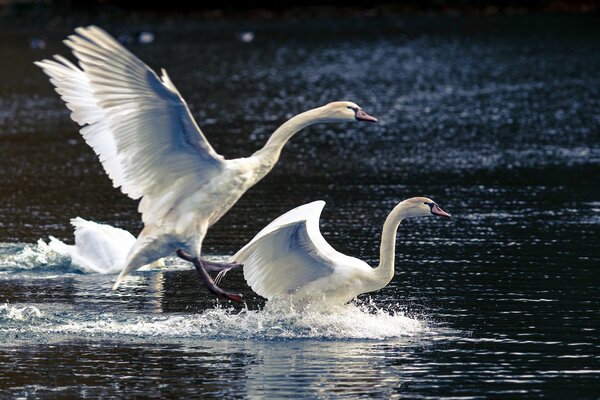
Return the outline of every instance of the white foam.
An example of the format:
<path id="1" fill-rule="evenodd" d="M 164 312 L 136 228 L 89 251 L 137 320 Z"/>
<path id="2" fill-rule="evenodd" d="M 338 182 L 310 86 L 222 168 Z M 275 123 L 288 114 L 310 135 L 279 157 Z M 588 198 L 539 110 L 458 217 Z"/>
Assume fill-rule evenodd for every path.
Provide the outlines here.
<path id="1" fill-rule="evenodd" d="M 29 243 L 25 244 L 21 243 L 0 243 L 0 275 L 12 275 L 16 273 L 27 273 L 32 270 L 35 270 L 35 275 L 27 276 L 31 278 L 40 277 L 47 279 L 51 277 L 47 273 L 59 273 L 53 276 L 59 277 L 63 274 L 67 273 L 88 274 L 106 274 L 117 273 L 114 271 L 92 270 L 73 263 L 71 257 L 66 254 L 61 254 L 50 247 L 43 239 L 39 239 L 35 244 Z M 193 268 L 192 264 L 175 257 L 167 257 L 163 260 L 170 270 L 180 270 Z M 227 256 L 206 256 L 207 259 L 217 261 L 225 262 L 230 258 Z M 161 267 L 148 265 L 138 269 L 141 271 L 160 269 Z"/>
<path id="2" fill-rule="evenodd" d="M 19 252 L 12 249 L 14 245 L 6 244 L 2 244 L 5 246 L 10 246 L 8 253 L 4 252 L 0 257 L 0 268 L 3 270 L 27 270 L 35 268 L 53 266 L 60 266 L 69 265 L 69 259 L 53 251 L 41 238 L 36 244 L 25 244 Z"/>
<path id="3" fill-rule="evenodd" d="M 126 336 L 172 338 L 226 338 L 249 339 L 296 339 L 300 338 L 339 339 L 377 339 L 413 336 L 427 330 L 426 324 L 398 313 L 392 313 L 369 306 L 349 304 L 325 310 L 296 310 L 288 304 L 268 303 L 263 310 L 252 310 L 244 309 L 240 311 L 229 308 L 218 308 L 207 310 L 200 314 L 174 315 L 152 315 L 134 316 L 130 314 L 120 315 L 112 315 L 102 314 L 91 320 L 81 320 L 77 318 L 62 324 L 40 328 L 54 333 L 90 337 L 111 337 Z"/>
<path id="4" fill-rule="evenodd" d="M 6 322 L 7 321 L 34 321 L 42 317 L 42 312 L 35 306 L 28 305 L 21 307 L 6 303 L 1 305 L 0 306 L 0 321 Z"/>

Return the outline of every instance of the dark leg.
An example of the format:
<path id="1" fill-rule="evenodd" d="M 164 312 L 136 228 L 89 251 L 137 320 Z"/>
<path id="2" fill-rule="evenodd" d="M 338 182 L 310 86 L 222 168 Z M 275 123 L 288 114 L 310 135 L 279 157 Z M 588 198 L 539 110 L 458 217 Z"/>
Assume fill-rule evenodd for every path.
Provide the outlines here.
<path id="1" fill-rule="evenodd" d="M 242 296 L 238 294 L 234 294 L 226 291 L 218 287 L 214 282 L 208 273 L 204 261 L 200 259 L 191 256 L 191 255 L 180 249 L 179 248 L 176 252 L 177 255 L 184 260 L 192 262 L 196 268 L 204 284 L 215 294 L 229 299 L 233 301 L 240 302 L 242 301 Z M 232 268 L 232 265 L 236 266 L 239 264 L 224 264 L 228 267 L 226 267 L 221 264 L 216 264 L 222 266 L 218 270 L 220 273 L 228 270 Z"/>
<path id="2" fill-rule="evenodd" d="M 220 288 L 215 284 L 205 268 L 202 261 L 197 258 L 194 258 L 193 262 L 200 276 L 204 283 L 212 292 L 218 296 L 221 296 L 233 301 L 240 302 L 242 301 L 242 297 L 240 294 L 236 294 L 228 292 Z"/>
<path id="3" fill-rule="evenodd" d="M 243 267 L 243 264 L 235 263 L 229 263 L 209 261 L 201 258 L 200 259 L 203 263 L 208 271 L 215 272 L 220 272 L 220 271 Z"/>
<path id="4" fill-rule="evenodd" d="M 187 261 L 192 262 L 193 262 L 194 257 L 193 257 L 188 253 L 181 249 L 178 249 L 176 252 L 177 256 Z"/>
<path id="5" fill-rule="evenodd" d="M 201 258 L 199 258 L 202 263 L 207 271 L 214 272 L 220 272 L 224 270 L 228 270 L 236 268 L 239 268 L 243 266 L 243 264 L 233 263 L 229 263 L 209 261 Z M 178 249 L 176 253 L 181 258 L 187 261 L 193 262 L 194 258 L 188 253 L 180 249 Z"/>

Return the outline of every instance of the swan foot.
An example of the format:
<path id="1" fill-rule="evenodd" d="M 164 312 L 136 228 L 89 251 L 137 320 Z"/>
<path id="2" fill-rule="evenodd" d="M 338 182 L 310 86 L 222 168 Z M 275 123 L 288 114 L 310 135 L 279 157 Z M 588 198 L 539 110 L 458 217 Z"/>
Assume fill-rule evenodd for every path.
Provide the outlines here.
<path id="1" fill-rule="evenodd" d="M 217 284 L 227 271 L 233 268 L 240 267 L 242 264 L 224 263 L 212 263 L 212 266 L 207 266 L 206 261 L 199 258 L 193 257 L 188 253 L 180 249 L 175 252 L 180 258 L 193 263 L 200 276 L 200 277 L 203 282 L 211 292 L 218 296 L 226 298 L 232 301 L 238 302 L 242 302 L 242 295 L 231 293 L 224 290 L 217 286 Z M 208 273 L 208 270 L 215 271 L 219 271 L 216 284 Z"/>
<path id="2" fill-rule="evenodd" d="M 201 278 L 204 283 L 208 288 L 212 292 L 216 295 L 222 297 L 226 298 L 232 301 L 238 302 L 242 302 L 242 297 L 240 294 L 236 294 L 229 292 L 225 291 L 216 285 L 208 273 L 204 265 L 204 262 L 198 258 L 194 258 L 193 263 Z"/>

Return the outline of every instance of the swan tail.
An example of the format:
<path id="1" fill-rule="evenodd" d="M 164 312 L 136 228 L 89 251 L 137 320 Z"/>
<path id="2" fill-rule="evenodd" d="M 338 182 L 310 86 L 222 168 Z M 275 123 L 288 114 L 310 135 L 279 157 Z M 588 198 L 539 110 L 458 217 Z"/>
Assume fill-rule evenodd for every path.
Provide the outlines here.
<path id="1" fill-rule="evenodd" d="M 112 288 L 113 291 L 118 289 L 118 288 L 125 278 L 128 275 L 132 272 L 140 268 L 147 263 L 141 263 L 137 261 L 135 256 L 131 261 L 125 264 L 125 266 L 118 276 L 117 279 Z"/>
<path id="2" fill-rule="evenodd" d="M 116 291 L 120 285 L 124 278 L 125 277 L 121 274 L 120 274 L 117 279 L 112 288 L 113 291 Z"/>
<path id="3" fill-rule="evenodd" d="M 161 257 L 164 257 L 166 251 L 171 250 L 162 245 L 162 243 L 151 236 L 147 236 L 142 232 L 131 249 L 124 264 L 124 266 L 111 290 L 116 290 L 120 285 L 126 276 L 142 267 L 147 265 L 158 266 L 164 266 L 164 262 Z"/>

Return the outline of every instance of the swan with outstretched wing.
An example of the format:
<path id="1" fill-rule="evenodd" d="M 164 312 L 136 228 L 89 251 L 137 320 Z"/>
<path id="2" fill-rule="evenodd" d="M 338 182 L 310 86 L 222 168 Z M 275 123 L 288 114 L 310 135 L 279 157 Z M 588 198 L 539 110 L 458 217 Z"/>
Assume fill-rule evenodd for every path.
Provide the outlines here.
<path id="1" fill-rule="evenodd" d="M 404 218 L 430 216 L 451 217 L 432 200 L 424 197 L 414 197 L 401 202 L 390 212 L 383 226 L 381 241 L 379 266 L 373 268 L 363 261 L 338 252 L 326 242 L 319 230 L 319 221 L 325 202 L 317 201 L 300 206 L 280 216 L 264 228 L 245 246 L 231 258 L 231 262 L 243 264 L 244 276 L 249 286 L 258 294 L 270 300 L 276 298 L 289 297 L 295 301 L 324 301 L 330 304 L 344 304 L 360 294 L 378 290 L 386 286 L 394 276 L 394 265 L 396 234 L 399 225 Z M 224 276 L 225 272 L 218 275 L 219 281 Z"/>

